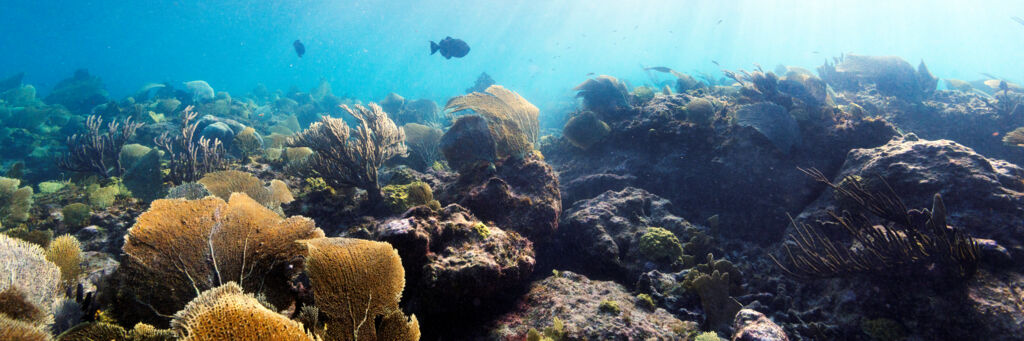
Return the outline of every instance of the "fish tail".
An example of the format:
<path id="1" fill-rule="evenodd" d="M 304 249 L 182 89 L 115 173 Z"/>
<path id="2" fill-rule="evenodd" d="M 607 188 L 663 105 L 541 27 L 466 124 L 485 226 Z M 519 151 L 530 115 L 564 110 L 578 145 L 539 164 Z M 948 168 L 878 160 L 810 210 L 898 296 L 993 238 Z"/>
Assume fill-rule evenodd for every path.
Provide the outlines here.
<path id="1" fill-rule="evenodd" d="M 435 54 L 439 49 L 440 47 L 439 45 L 432 41 L 430 42 L 431 54 L 431 55 Z"/>

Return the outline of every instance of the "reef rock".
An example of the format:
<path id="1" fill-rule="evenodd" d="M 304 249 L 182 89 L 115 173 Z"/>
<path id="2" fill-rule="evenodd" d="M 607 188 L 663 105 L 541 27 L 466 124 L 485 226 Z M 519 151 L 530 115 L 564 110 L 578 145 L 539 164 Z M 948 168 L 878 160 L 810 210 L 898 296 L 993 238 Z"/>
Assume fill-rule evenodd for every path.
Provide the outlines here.
<path id="1" fill-rule="evenodd" d="M 608 191 L 592 199 L 579 201 L 566 211 L 557 234 L 555 248 L 559 249 L 562 255 L 556 261 L 558 267 L 578 272 L 593 278 L 608 278 L 633 283 L 640 274 L 658 266 L 653 259 L 644 254 L 639 246 L 641 237 L 649 227 L 660 227 L 680 237 L 684 236 L 684 231 L 694 227 L 689 222 L 671 213 L 671 203 L 665 199 L 638 188 L 628 187 L 620 191 Z M 671 270 L 662 267 L 661 270 Z"/>
<path id="2" fill-rule="evenodd" d="M 486 120 L 480 116 L 473 115 L 460 117 L 446 133 L 442 136 L 439 147 L 452 169 L 459 170 L 468 169 L 479 163 L 488 163 L 493 162 L 497 159 L 496 144 L 490 132 Z"/>
<path id="3" fill-rule="evenodd" d="M 733 341 L 788 341 L 789 339 L 782 328 L 773 322 L 760 312 L 750 309 L 743 309 L 736 315 L 733 326 L 735 332 L 731 339 Z"/>
<path id="4" fill-rule="evenodd" d="M 471 210 L 477 217 L 522 234 L 534 242 L 542 242 L 556 231 L 562 206 L 558 182 L 558 178 L 550 166 L 533 154 L 522 159 L 510 158 L 499 165 L 479 164 L 472 168 L 460 172 L 458 179 L 452 184 L 445 186 L 441 191 L 438 200 L 447 203 L 457 203 Z"/>
<path id="5" fill-rule="evenodd" d="M 1024 307 L 1021 303 L 1024 299 L 1024 276 L 1019 273 L 993 273 L 986 270 L 980 270 L 968 284 L 967 293 L 967 316 L 978 322 L 974 325 L 979 326 L 976 336 L 988 340 L 1010 340 L 1024 334 Z"/>
<path id="6" fill-rule="evenodd" d="M 624 287 L 613 282 L 595 281 L 571 272 L 565 271 L 535 283 L 528 294 L 521 300 L 516 310 L 501 317 L 491 329 L 491 339 L 524 339 L 531 329 L 568 340 L 665 340 L 684 339 L 689 332 L 697 329 L 694 322 L 681 321 L 662 309 L 650 310 L 637 303 L 638 298 L 628 293 Z"/>
<path id="7" fill-rule="evenodd" d="M 446 326 L 424 331 L 428 334 L 451 329 L 452 325 L 476 321 L 498 302 L 511 301 L 515 293 L 525 288 L 535 264 L 533 247 L 530 241 L 516 233 L 483 223 L 460 205 L 450 205 L 437 212 L 432 211 L 426 206 L 413 207 L 400 218 L 381 223 L 375 229 L 376 238 L 391 243 L 399 251 L 408 283 L 404 297 L 410 310 L 424 321 L 423 326 Z"/>
<path id="8" fill-rule="evenodd" d="M 59 104 L 76 113 L 83 114 L 88 114 L 93 107 L 107 102 L 108 92 L 106 91 L 102 82 L 98 77 L 90 75 L 88 71 L 84 69 L 80 69 L 75 72 L 73 77 L 63 80 L 57 84 L 47 97 L 45 98 L 45 102 L 52 104 Z"/>
<path id="9" fill-rule="evenodd" d="M 893 139 L 883 146 L 873 148 L 852 150 L 848 155 L 845 163 L 832 182 L 838 183 L 845 177 L 854 175 L 861 176 L 875 190 L 885 190 L 884 185 L 877 182 L 877 177 L 884 179 L 901 198 L 908 208 L 931 207 L 932 197 L 937 193 L 941 194 L 948 213 L 947 220 L 950 225 L 964 229 L 971 237 L 991 239 L 1009 249 L 1014 258 L 1020 259 L 1024 250 L 1024 227 L 1021 223 L 1024 212 L 1024 169 L 1005 161 L 987 158 L 964 146 L 948 140 L 925 140 L 911 134 L 906 136 Z M 846 208 L 836 200 L 834 193 L 830 188 L 798 216 L 797 220 L 806 222 L 827 221 L 827 209 Z"/>

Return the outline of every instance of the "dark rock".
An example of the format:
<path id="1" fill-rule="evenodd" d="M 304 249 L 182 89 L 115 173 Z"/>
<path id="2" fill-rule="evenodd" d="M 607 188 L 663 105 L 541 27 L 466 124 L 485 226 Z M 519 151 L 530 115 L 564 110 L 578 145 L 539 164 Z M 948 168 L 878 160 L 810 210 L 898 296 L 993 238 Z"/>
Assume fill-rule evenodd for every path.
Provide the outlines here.
<path id="1" fill-rule="evenodd" d="M 1005 161 L 987 158 L 966 147 L 949 140 L 932 141 L 921 139 L 912 134 L 902 138 L 895 138 L 885 145 L 875 148 L 851 150 L 842 168 L 832 180 L 837 183 L 847 176 L 855 175 L 862 176 L 874 190 L 886 190 L 877 180 L 877 176 L 883 178 L 901 198 L 908 208 L 920 208 L 931 207 L 932 197 L 937 193 L 941 194 L 947 213 L 948 225 L 964 229 L 971 237 L 991 239 L 1008 248 L 1015 258 L 1019 259 L 1024 251 L 1024 227 L 1021 223 L 1021 218 L 1024 214 L 1024 169 Z M 804 222 L 827 221 L 827 210 L 831 208 L 850 209 L 836 201 L 832 190 L 828 190 L 798 216 L 797 220 Z"/>
<path id="2" fill-rule="evenodd" d="M 381 223 L 375 229 L 376 238 L 391 243 L 398 251 L 405 269 L 407 284 L 403 299 L 410 311 L 417 314 L 425 326 L 437 326 L 426 333 L 450 333 L 455 326 L 467 327 L 477 323 L 497 306 L 510 303 L 525 287 L 534 267 L 535 261 L 532 243 L 516 233 L 483 223 L 462 206 L 450 205 L 438 212 L 433 212 L 425 206 L 413 207 L 400 218 Z"/>
<path id="3" fill-rule="evenodd" d="M 631 175 L 622 175 L 606 173 L 596 174 L 586 175 L 576 178 L 562 186 L 561 190 L 563 202 L 563 207 L 567 207 L 573 205 L 576 201 L 591 198 L 607 191 L 618 191 L 632 185 L 637 180 L 635 176 Z"/>
<path id="4" fill-rule="evenodd" d="M 1024 335 L 1024 307 L 1021 303 L 1024 299 L 1024 276 L 1019 273 L 993 273 L 982 269 L 968 284 L 967 295 L 968 317 L 975 321 L 978 328 L 972 335 L 978 339 L 993 340 L 1012 340 Z"/>
<path id="5" fill-rule="evenodd" d="M 753 104 L 740 106 L 730 113 L 735 118 L 737 125 L 752 127 L 769 139 L 778 149 L 784 153 L 789 153 L 793 147 L 801 142 L 800 133 L 796 120 L 792 117 L 784 107 L 770 102 L 761 102 Z"/>
<path id="6" fill-rule="evenodd" d="M 22 84 L 22 81 L 24 76 L 24 72 L 20 72 L 5 79 L 0 80 L 0 93 L 4 92 L 11 89 L 18 87 Z"/>
<path id="7" fill-rule="evenodd" d="M 757 311 L 749 309 L 743 309 L 738 312 L 735 318 L 733 325 L 735 332 L 731 339 L 733 341 L 788 341 L 789 339 L 783 329 L 769 319 L 763 314 Z"/>
<path id="8" fill-rule="evenodd" d="M 491 329 L 490 338 L 504 340 L 525 338 L 530 329 L 541 331 L 552 326 L 556 317 L 563 323 L 564 340 L 672 340 L 685 339 L 688 332 L 697 331 L 696 322 L 681 321 L 663 309 L 648 310 L 637 304 L 637 298 L 620 285 L 613 282 L 595 281 L 566 270 L 534 284 L 529 292 L 520 302 L 515 310 L 499 318 Z M 612 304 L 618 309 L 608 309 Z"/>
<path id="9" fill-rule="evenodd" d="M 220 122 L 214 122 L 202 128 L 200 136 L 210 139 L 217 139 L 226 146 L 230 146 L 232 143 L 235 135 L 233 131 L 226 123 Z"/>
<path id="10" fill-rule="evenodd" d="M 681 240 L 687 234 L 687 230 L 694 228 L 689 222 L 671 213 L 671 202 L 639 188 L 629 187 L 617 192 L 609 191 L 591 199 L 579 201 L 566 211 L 557 234 L 555 248 L 560 250 L 556 268 L 571 270 L 592 278 L 613 279 L 632 284 L 643 273 L 656 266 L 663 271 L 672 272 L 680 270 L 668 264 L 659 264 L 642 253 L 639 246 L 640 239 L 648 227 L 660 227 L 672 232 Z"/>
<path id="11" fill-rule="evenodd" d="M 90 114 L 92 109 L 98 105 L 106 103 L 108 95 L 101 80 L 97 77 L 90 75 L 87 70 L 81 69 L 76 71 L 74 76 L 63 80 L 57 84 L 44 101 L 50 104 L 60 104 L 75 113 L 80 114 Z"/>
<path id="12" fill-rule="evenodd" d="M 549 165 L 535 156 L 529 155 L 523 159 L 509 159 L 496 167 L 480 164 L 473 168 L 461 171 L 457 180 L 453 183 L 440 190 L 440 194 L 434 194 L 443 203 L 457 203 L 469 209 L 482 220 L 493 222 L 503 228 L 518 232 L 536 243 L 544 242 L 557 229 L 559 215 L 561 211 L 561 200 L 557 177 Z"/>
<path id="13" fill-rule="evenodd" d="M 442 137 L 439 147 L 451 168 L 458 171 L 470 168 L 479 163 L 488 163 L 496 161 L 496 144 L 491 134 L 485 119 L 480 116 L 472 115 L 460 117 Z"/>

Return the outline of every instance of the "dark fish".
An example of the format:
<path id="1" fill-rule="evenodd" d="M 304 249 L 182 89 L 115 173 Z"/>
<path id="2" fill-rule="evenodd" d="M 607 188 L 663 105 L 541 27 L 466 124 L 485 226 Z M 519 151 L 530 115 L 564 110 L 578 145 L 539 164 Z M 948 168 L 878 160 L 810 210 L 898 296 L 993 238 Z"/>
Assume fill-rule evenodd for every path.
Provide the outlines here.
<path id="1" fill-rule="evenodd" d="M 585 75 L 587 76 L 591 76 L 596 74 L 594 72 L 590 72 Z"/>
<path id="2" fill-rule="evenodd" d="M 454 39 L 449 36 L 437 43 L 430 41 L 431 55 L 435 54 L 436 52 L 440 51 L 442 56 L 449 60 L 452 57 L 461 58 L 468 54 L 470 48 L 467 43 L 460 39 Z"/>
<path id="3" fill-rule="evenodd" d="M 719 19 L 716 23 L 716 25 L 721 24 L 723 20 L 721 19 Z"/>
<path id="4" fill-rule="evenodd" d="M 645 67 L 644 70 L 651 70 L 665 73 L 669 73 L 673 70 L 667 67 L 657 66 L 655 67 Z"/>
<path id="5" fill-rule="evenodd" d="M 303 43 L 299 40 L 295 40 L 293 43 L 293 48 L 294 46 L 295 51 L 300 59 L 305 53 L 305 47 Z"/>
<path id="6" fill-rule="evenodd" d="M 718 62 L 714 60 L 710 61 L 717 66 L 720 67 L 720 66 L 719 62 Z"/>
<path id="7" fill-rule="evenodd" d="M 1024 19 L 1021 18 L 1016 16 L 1014 16 L 1010 18 L 1023 26 L 1024 24 Z"/>

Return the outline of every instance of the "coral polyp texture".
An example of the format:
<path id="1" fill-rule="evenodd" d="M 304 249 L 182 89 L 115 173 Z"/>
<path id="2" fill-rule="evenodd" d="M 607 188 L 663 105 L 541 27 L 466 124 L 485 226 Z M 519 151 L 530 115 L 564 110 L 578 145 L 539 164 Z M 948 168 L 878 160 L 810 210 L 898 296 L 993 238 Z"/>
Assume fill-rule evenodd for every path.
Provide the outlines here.
<path id="1" fill-rule="evenodd" d="M 253 295 L 244 293 L 241 287 L 234 282 L 229 282 L 220 286 L 205 291 L 190 302 L 172 318 L 171 327 L 185 340 L 195 341 L 214 340 L 317 340 L 312 336 L 306 333 L 302 324 L 263 306 Z"/>
<path id="2" fill-rule="evenodd" d="M 227 202 L 215 197 L 193 200 L 167 199 L 154 201 L 149 210 L 139 216 L 134 226 L 128 230 L 123 249 L 125 256 L 120 272 L 121 299 L 127 302 L 140 302 L 146 306 L 139 309 L 147 315 L 136 315 L 131 318 L 144 318 L 156 312 L 166 315 L 181 308 L 200 292 L 233 281 L 252 292 L 263 293 L 276 306 L 286 306 L 292 302 L 289 289 L 297 257 L 301 255 L 301 248 L 293 241 L 324 236 L 322 231 L 308 218 L 300 217 L 283 218 L 242 193 L 234 193 Z"/>
<path id="3" fill-rule="evenodd" d="M 419 340 L 419 326 L 415 316 L 407 318 L 398 306 L 405 284 L 405 273 L 397 251 L 387 243 L 347 238 L 318 238 L 298 242 L 305 248 L 306 270 L 320 312 L 329 318 L 324 339 L 331 340 L 379 339 L 384 340 Z"/>

